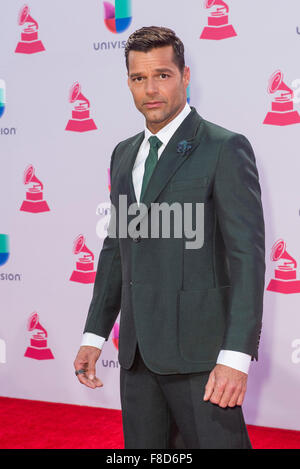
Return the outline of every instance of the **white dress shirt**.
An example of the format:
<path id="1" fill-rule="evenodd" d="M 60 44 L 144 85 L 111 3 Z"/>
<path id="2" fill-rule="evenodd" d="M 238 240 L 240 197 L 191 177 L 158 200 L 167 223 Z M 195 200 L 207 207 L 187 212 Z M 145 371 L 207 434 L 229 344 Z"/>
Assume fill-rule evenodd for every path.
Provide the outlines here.
<path id="1" fill-rule="evenodd" d="M 148 140 L 150 136 L 155 135 L 147 128 L 145 122 L 145 137 L 139 149 L 133 168 L 132 176 L 135 193 L 138 204 L 139 203 L 144 172 L 145 162 L 149 152 L 150 144 Z M 251 356 L 247 354 L 235 351 L 227 350 L 221 350 L 217 359 L 217 364 L 222 364 L 234 368 L 248 374 L 251 358 Z M 183 109 L 174 119 L 155 134 L 156 136 L 162 143 L 158 151 L 158 158 L 159 158 L 171 138 L 177 129 L 190 112 L 191 109 L 187 102 Z M 96 347 L 100 349 L 102 348 L 105 341 L 105 338 L 89 332 L 83 334 L 81 346 L 87 345 Z"/>

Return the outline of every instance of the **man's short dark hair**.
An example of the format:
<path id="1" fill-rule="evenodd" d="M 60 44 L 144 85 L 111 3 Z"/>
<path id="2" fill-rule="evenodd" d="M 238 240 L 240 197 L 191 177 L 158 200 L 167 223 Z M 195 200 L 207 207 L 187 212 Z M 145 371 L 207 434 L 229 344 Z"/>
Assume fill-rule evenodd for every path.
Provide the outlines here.
<path id="1" fill-rule="evenodd" d="M 153 49 L 170 45 L 173 47 L 174 55 L 174 62 L 178 67 L 181 73 L 183 73 L 185 65 L 184 52 L 184 46 L 181 40 L 176 35 L 174 31 L 165 27 L 149 26 L 151 27 L 142 27 L 131 34 L 128 39 L 125 48 L 125 54 L 127 71 L 129 71 L 128 57 L 130 50 L 146 52 Z"/>

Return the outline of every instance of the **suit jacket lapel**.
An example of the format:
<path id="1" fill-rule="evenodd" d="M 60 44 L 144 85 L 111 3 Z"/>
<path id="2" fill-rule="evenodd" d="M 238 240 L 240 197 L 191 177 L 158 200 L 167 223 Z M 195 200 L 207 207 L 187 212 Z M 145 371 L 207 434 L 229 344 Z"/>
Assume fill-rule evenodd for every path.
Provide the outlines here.
<path id="1" fill-rule="evenodd" d="M 147 210 L 149 210 L 151 204 L 159 195 L 170 179 L 196 148 L 200 142 L 201 132 L 200 131 L 203 118 L 199 115 L 193 106 L 191 111 L 178 128 L 168 143 L 161 155 L 155 168 L 145 192 L 142 202 L 147 206 Z M 178 152 L 178 144 L 183 141 L 186 141 L 191 147 L 186 153 Z"/>
<path id="2" fill-rule="evenodd" d="M 126 148 L 122 156 L 122 166 L 121 170 L 122 172 L 120 181 L 119 186 L 119 194 L 127 195 L 128 205 L 133 203 L 137 203 L 133 184 L 132 173 L 133 168 L 137 155 L 140 146 L 144 138 L 145 131 L 141 131 L 135 138 Z"/>
<path id="3" fill-rule="evenodd" d="M 196 148 L 200 142 L 201 136 L 201 126 L 203 119 L 197 112 L 195 108 L 191 107 L 191 111 L 178 128 L 173 135 L 161 155 L 155 168 L 145 192 L 142 202 L 147 206 L 146 215 L 151 205 L 159 195 L 170 179 Z M 127 195 L 127 200 L 128 206 L 133 203 L 137 203 L 133 184 L 132 173 L 133 167 L 141 144 L 144 138 L 145 131 L 141 131 L 135 138 L 126 148 L 122 156 L 122 161 L 120 169 L 121 172 L 118 190 L 119 194 Z M 184 140 L 192 147 L 185 153 L 178 152 L 178 144 Z"/>

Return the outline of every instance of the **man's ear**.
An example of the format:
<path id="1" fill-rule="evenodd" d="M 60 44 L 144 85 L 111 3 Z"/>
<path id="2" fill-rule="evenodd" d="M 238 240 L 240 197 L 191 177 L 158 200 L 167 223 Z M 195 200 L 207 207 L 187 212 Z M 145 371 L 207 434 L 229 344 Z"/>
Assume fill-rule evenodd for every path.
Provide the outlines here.
<path id="1" fill-rule="evenodd" d="M 186 89 L 189 84 L 190 80 L 190 68 L 187 66 L 185 66 L 183 74 L 183 78 Z"/>

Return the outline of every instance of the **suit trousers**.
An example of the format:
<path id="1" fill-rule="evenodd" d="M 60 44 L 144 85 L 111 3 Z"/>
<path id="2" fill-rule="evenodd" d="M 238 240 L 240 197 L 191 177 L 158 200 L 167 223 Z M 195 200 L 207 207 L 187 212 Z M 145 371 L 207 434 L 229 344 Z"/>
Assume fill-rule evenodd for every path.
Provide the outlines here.
<path id="1" fill-rule="evenodd" d="M 120 389 L 125 449 L 219 449 L 252 449 L 247 431 L 241 406 L 222 408 L 208 401 L 202 401 L 210 371 L 187 374 L 163 375 L 154 373 L 145 366 L 137 345 L 135 358 L 132 366 L 128 371 L 121 366 L 120 373 Z"/>

